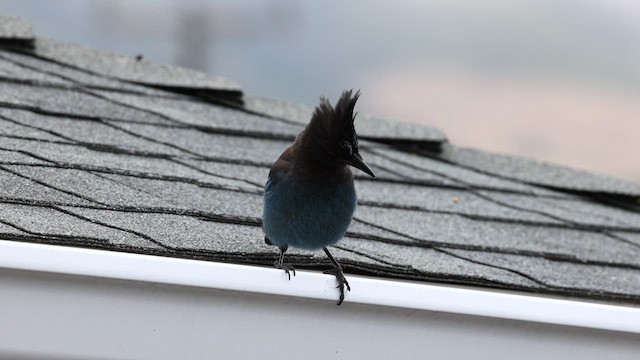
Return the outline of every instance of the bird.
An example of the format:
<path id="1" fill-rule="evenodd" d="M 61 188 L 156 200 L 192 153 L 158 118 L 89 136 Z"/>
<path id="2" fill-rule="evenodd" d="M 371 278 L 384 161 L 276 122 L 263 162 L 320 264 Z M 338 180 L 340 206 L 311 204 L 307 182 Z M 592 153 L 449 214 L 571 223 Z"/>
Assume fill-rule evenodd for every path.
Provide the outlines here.
<path id="1" fill-rule="evenodd" d="M 359 153 L 358 140 L 354 125 L 356 114 L 353 110 L 360 95 L 360 90 L 353 95 L 353 90 L 344 90 L 334 107 L 325 96 L 320 98 L 320 103 L 315 107 L 310 121 L 289 147 L 277 158 L 270 171 L 264 189 L 263 226 L 266 244 L 277 246 L 280 252 L 274 266 L 285 271 L 290 281 L 292 272 L 295 277 L 295 270 L 292 265 L 284 262 L 284 256 L 289 247 L 310 250 L 323 250 L 332 264 L 332 269 L 324 272 L 335 276 L 340 294 L 337 306 L 343 302 L 345 285 L 350 292 L 351 288 L 345 277 L 342 268 L 329 251 L 327 247 L 335 244 L 343 238 L 349 226 L 356 208 L 357 198 L 350 166 L 354 167 L 375 178 L 375 175 Z"/>

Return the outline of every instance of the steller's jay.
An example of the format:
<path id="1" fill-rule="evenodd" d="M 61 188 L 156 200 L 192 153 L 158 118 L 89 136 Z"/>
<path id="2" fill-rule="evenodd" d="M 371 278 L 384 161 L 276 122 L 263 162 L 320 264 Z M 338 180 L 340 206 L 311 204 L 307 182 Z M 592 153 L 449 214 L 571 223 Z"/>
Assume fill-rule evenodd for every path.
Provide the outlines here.
<path id="1" fill-rule="evenodd" d="M 336 243 L 345 235 L 356 207 L 356 197 L 353 178 L 349 165 L 353 166 L 374 177 L 373 173 L 359 154 L 357 137 L 354 126 L 354 106 L 360 94 L 358 91 L 353 97 L 351 91 L 344 91 L 334 108 L 324 96 L 315 110 L 310 122 L 296 138 L 293 144 L 283 152 L 272 167 L 265 187 L 263 221 L 266 244 L 278 246 L 281 252 L 275 264 L 276 268 L 283 269 L 290 278 L 290 270 L 295 276 L 295 270 L 290 264 L 284 263 L 284 255 L 289 246 L 303 249 L 316 250 L 322 248 L 333 265 L 333 269 L 327 272 L 336 276 L 340 293 L 339 306 L 344 298 L 344 287 L 350 288 L 341 267 L 326 248 Z"/>

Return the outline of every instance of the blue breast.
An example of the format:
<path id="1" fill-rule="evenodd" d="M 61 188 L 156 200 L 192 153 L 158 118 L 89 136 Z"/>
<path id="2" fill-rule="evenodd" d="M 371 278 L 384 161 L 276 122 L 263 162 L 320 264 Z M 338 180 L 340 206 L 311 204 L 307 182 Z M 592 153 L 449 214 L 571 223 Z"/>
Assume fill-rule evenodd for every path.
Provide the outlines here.
<path id="1" fill-rule="evenodd" d="M 357 199 L 352 178 L 337 186 L 328 187 L 319 185 L 294 183 L 288 176 L 280 176 L 274 178 L 270 178 L 265 188 L 263 219 L 263 227 L 266 234 L 273 244 L 277 246 L 287 245 L 299 248 L 314 250 L 336 243 L 344 236 L 354 213 Z"/>

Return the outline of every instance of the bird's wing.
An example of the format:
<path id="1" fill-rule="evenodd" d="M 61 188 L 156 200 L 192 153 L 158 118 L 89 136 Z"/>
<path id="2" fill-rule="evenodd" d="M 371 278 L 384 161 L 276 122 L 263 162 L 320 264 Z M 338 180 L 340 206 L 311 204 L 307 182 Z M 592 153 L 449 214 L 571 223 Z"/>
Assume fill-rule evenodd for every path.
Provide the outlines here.
<path id="1" fill-rule="evenodd" d="M 273 185 L 279 181 L 280 176 L 274 176 L 271 171 L 268 178 L 268 179 L 264 187 L 264 191 L 267 192 L 269 192 L 273 186 Z"/>
<path id="2" fill-rule="evenodd" d="M 265 192 L 269 192 L 272 187 L 277 183 L 290 168 L 292 166 L 293 152 L 292 147 L 289 147 L 283 152 L 279 158 L 274 164 L 271 169 L 269 176 L 264 188 Z"/>

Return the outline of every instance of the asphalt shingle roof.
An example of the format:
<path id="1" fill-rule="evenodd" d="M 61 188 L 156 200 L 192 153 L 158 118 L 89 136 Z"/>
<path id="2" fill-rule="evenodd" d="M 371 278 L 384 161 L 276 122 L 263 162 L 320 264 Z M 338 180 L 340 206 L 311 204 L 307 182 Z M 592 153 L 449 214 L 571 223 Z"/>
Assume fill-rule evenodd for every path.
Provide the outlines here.
<path id="1" fill-rule="evenodd" d="M 34 40 L 34 36 L 32 26 L 29 22 L 19 17 L 7 16 L 2 16 L 0 19 L 0 42 L 4 45 L 14 45 L 30 47 Z"/>
<path id="2" fill-rule="evenodd" d="M 34 51 L 35 55 L 52 61 L 90 71 L 97 74 L 130 82 L 174 90 L 186 90 L 196 92 L 201 91 L 214 93 L 221 96 L 226 93 L 238 96 L 241 92 L 240 86 L 226 79 L 212 76 L 195 70 L 164 64 L 155 63 L 139 58 L 133 58 L 105 51 L 97 50 L 70 43 L 66 43 L 44 38 L 36 38 Z"/>
<path id="3" fill-rule="evenodd" d="M 0 51 L 0 239 L 44 243 L 207 260 L 271 266 L 278 250 L 264 244 L 261 227 L 262 187 L 272 163 L 291 142 L 309 117 L 309 107 L 272 100 L 243 96 L 236 85 L 194 71 L 142 61 L 49 40 L 36 39 L 35 48 L 6 41 Z M 395 278 L 462 284 L 640 303 L 640 185 L 527 159 L 460 148 L 448 143 L 439 129 L 398 123 L 369 116 L 359 116 L 356 125 L 362 136 L 361 153 L 377 174 L 376 180 L 356 174 L 360 205 L 346 238 L 335 246 L 335 255 L 348 272 Z M 327 267 L 325 255 L 290 249 L 289 262 L 311 269 Z M 6 40 L 14 36 L 4 22 L 0 34 Z"/>

